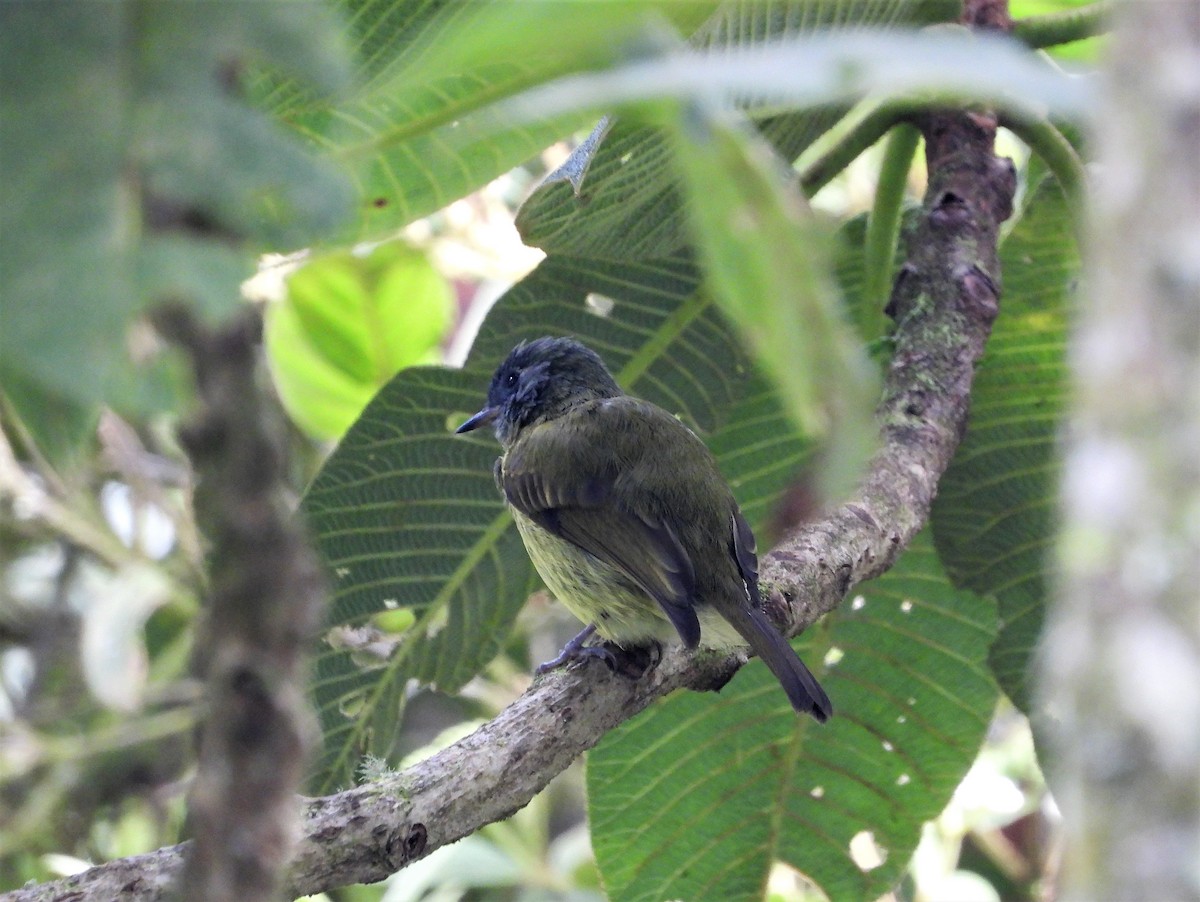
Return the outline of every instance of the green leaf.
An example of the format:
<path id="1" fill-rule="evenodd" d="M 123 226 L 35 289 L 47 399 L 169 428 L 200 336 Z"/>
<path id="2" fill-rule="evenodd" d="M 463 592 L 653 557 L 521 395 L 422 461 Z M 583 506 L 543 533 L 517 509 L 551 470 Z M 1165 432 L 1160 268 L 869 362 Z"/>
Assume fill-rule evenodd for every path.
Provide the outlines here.
<path id="1" fill-rule="evenodd" d="M 997 598 L 1002 627 L 989 659 L 1001 686 L 1022 710 L 1029 711 L 1028 664 L 1040 635 L 1045 609 L 1049 555 L 1053 545 L 1061 418 L 1066 400 L 1065 336 L 1068 304 L 1079 273 L 1079 253 L 1074 240 L 1069 206 L 1052 178 L 1043 181 L 1002 246 L 1001 260 L 1004 284 L 1000 314 L 975 379 L 968 432 L 941 484 L 931 517 L 939 554 L 956 584 Z"/>
<path id="2" fill-rule="evenodd" d="M 824 498 L 840 498 L 852 488 L 873 449 L 875 432 L 872 414 L 879 389 L 875 373 L 847 321 L 829 271 L 830 237 L 820 229 L 795 185 L 783 175 L 784 166 L 765 143 L 732 121 L 691 109 L 676 122 L 675 152 L 686 189 L 690 219 L 706 272 L 706 285 L 780 389 L 789 413 L 804 433 L 824 444 L 821 487 Z"/>
<path id="3" fill-rule="evenodd" d="M 434 211 L 542 152 L 548 145 L 592 124 L 595 116 L 576 112 L 554 117 L 537 117 L 517 125 L 500 120 L 489 106 L 498 99 L 566 73 L 605 65 L 635 51 L 650 27 L 691 31 L 717 6 L 715 0 L 681 0 L 530 3 L 519 0 L 497 0 L 487 3 L 429 3 L 422 0 L 377 3 L 354 0 L 346 4 L 354 44 L 358 45 L 363 71 L 362 88 L 336 101 L 314 101 L 288 84 L 259 85 L 259 99 L 328 155 L 354 171 L 358 189 L 359 235 L 372 238 Z"/>
<path id="4" fill-rule="evenodd" d="M 718 695 L 678 692 L 608 735 L 588 757 L 587 778 L 593 845 L 612 902 L 672 899 L 760 900 L 773 862 L 781 859 L 810 877 L 831 900 L 878 898 L 897 882 L 915 848 L 923 822 L 939 813 L 972 762 L 990 721 L 997 694 L 985 661 L 996 623 L 994 605 L 949 586 L 927 536 L 917 539 L 886 576 L 857 588 L 855 596 L 795 644 L 831 694 L 836 716 L 824 727 L 794 715 L 773 676 L 756 660 L 743 669 Z M 867 832 L 884 861 L 866 870 L 851 855 L 852 844 L 870 845 Z"/>
<path id="5" fill-rule="evenodd" d="M 517 225 L 525 242 L 547 251 L 616 259 L 659 256 L 688 246 L 689 236 L 677 183 L 679 175 L 667 134 L 637 119 L 607 120 L 529 198 L 518 213 Z M 956 0 L 906 3 L 888 0 L 853 3 L 831 1 L 780 4 L 742 3 L 727 4 L 690 41 L 699 60 L 720 60 L 770 39 L 793 39 L 820 31 L 869 26 L 879 29 L 923 25 L 956 19 L 961 8 Z M 747 114 L 758 117 L 757 126 L 767 140 L 785 160 L 793 160 L 839 117 L 837 107 L 822 106 L 765 117 L 748 103 Z M 701 66 L 697 84 L 708 85 L 706 67 Z"/>
<path id="6" fill-rule="evenodd" d="M 130 82 L 135 130 L 129 151 L 151 206 L 204 214 L 212 222 L 204 222 L 197 231 L 238 236 L 271 250 L 298 248 L 330 234 L 348 214 L 349 187 L 339 171 L 314 159 L 310 150 L 266 115 L 252 108 L 244 98 L 241 70 L 252 66 L 301 71 L 308 86 L 326 93 L 349 83 L 339 23 L 319 4 L 256 4 L 226 7 L 160 2 L 128 5 L 135 38 Z"/>
<path id="7" fill-rule="evenodd" d="M 454 306 L 451 288 L 423 254 L 398 242 L 389 242 L 364 255 L 352 251 L 327 255 L 305 264 L 287 280 L 287 298 L 268 307 L 265 342 L 274 377 L 287 412 L 311 435 L 334 439 L 344 433 L 376 391 L 404 367 L 435 362 L 440 357 L 439 346 L 453 320 Z"/>
<path id="8" fill-rule="evenodd" d="M 0 94 L 0 155 L 6 162 L 0 206 L 0 267 L 6 283 L 0 303 L 0 381 L 17 380 L 25 387 L 20 397 L 13 397 L 25 421 L 36 429 L 39 418 L 35 409 L 20 409 L 25 402 L 51 396 L 70 406 L 94 399 L 101 387 L 110 384 L 123 338 L 122 326 L 135 300 L 122 292 L 129 247 L 120 228 L 121 201 L 117 179 L 122 156 L 120 125 L 129 97 L 115 61 L 121 57 L 122 17 L 88 6 L 6 4 L 0 8 L 0 65 L 6 87 Z"/>
<path id="9" fill-rule="evenodd" d="M 126 341 L 131 322 L 148 303 L 165 299 L 189 301 L 214 314 L 238 304 L 237 284 L 253 271 L 252 244 L 299 242 L 331 228 L 345 209 L 344 183 L 266 115 L 253 112 L 237 94 L 237 73 L 242 65 L 293 65 L 297 54 L 304 56 L 306 78 L 325 89 L 344 79 L 333 23 L 310 7 L 285 4 L 212 5 L 128 1 L 99 4 L 56 2 L 0 5 L 0 122 L 0 155 L 6 167 L 0 193 L 0 269 L 6 278 L 0 309 L 0 382 L 21 387 L 8 398 L 46 447 L 66 452 L 64 440 L 84 434 L 46 415 L 50 403 L 81 423 L 99 401 L 129 407 L 155 396 L 145 371 L 131 367 Z"/>

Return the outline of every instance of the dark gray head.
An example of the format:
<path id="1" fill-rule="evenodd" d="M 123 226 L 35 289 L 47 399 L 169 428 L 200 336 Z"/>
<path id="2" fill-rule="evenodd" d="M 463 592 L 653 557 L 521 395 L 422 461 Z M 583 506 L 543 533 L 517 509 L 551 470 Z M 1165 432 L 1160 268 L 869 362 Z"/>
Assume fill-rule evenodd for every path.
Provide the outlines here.
<path id="1" fill-rule="evenodd" d="M 556 417 L 584 401 L 619 396 L 623 393 L 597 354 L 577 341 L 567 338 L 544 337 L 517 345 L 497 369 L 490 384 L 486 406 L 457 429 L 460 434 L 492 423 L 497 437 L 504 446 L 511 444 L 522 429 L 539 421 Z"/>

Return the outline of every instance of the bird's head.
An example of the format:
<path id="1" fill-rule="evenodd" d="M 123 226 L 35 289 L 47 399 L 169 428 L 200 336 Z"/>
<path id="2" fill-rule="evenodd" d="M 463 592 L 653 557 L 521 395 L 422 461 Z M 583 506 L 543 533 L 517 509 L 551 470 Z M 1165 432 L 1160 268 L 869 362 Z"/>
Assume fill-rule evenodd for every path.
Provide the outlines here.
<path id="1" fill-rule="evenodd" d="M 524 427 L 562 415 L 576 405 L 590 400 L 620 396 L 622 392 L 598 355 L 580 343 L 570 338 L 544 337 L 517 345 L 497 369 L 490 384 L 485 407 L 455 430 L 461 434 L 492 424 L 501 445 L 510 446 Z"/>

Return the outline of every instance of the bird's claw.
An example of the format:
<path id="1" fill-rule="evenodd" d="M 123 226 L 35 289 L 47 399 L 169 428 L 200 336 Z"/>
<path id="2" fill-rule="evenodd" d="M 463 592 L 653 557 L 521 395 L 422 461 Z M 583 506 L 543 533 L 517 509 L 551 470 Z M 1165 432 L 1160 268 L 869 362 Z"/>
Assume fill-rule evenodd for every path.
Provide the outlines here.
<path id="1" fill-rule="evenodd" d="M 598 646 L 581 646 L 574 648 L 565 648 L 558 656 L 538 666 L 535 672 L 541 675 L 575 661 L 583 661 L 594 658 L 602 661 L 613 673 L 618 671 L 618 662 L 617 657 L 611 649 L 603 644 Z"/>
<path id="2" fill-rule="evenodd" d="M 595 633 L 595 624 L 586 627 L 579 633 L 567 642 L 559 654 L 552 659 L 538 666 L 534 672 L 538 675 L 542 675 L 565 665 L 579 658 L 593 657 L 598 650 L 603 658 L 605 652 L 611 657 L 611 653 L 602 647 L 597 648 L 585 646 L 585 642 Z"/>
<path id="3" fill-rule="evenodd" d="M 559 655 L 537 667 L 534 673 L 542 675 L 577 660 L 599 659 L 613 672 L 636 679 L 640 677 L 657 664 L 663 653 L 657 642 L 646 648 L 625 649 L 615 645 L 605 644 L 589 646 L 586 642 L 595 632 L 595 625 L 590 625 L 566 643 Z"/>

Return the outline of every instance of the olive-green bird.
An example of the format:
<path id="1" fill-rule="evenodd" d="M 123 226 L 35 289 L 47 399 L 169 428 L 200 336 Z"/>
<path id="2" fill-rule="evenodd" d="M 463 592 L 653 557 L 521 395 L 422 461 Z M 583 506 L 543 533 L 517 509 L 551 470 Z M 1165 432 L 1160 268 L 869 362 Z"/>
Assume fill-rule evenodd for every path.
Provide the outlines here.
<path id="1" fill-rule="evenodd" d="M 568 338 L 542 338 L 518 345 L 494 373 L 485 407 L 458 428 L 460 434 L 491 424 L 504 450 L 495 473 L 534 565 L 553 594 L 587 626 L 547 668 L 580 653 L 603 653 L 583 646 L 593 633 L 621 647 L 638 647 L 668 637 L 672 626 L 686 647 L 751 647 L 777 677 L 794 708 L 823 722 L 833 713 L 830 700 L 807 667 L 760 610 L 755 539 L 711 453 L 699 438 L 666 410 L 624 394 L 595 352 Z"/>

